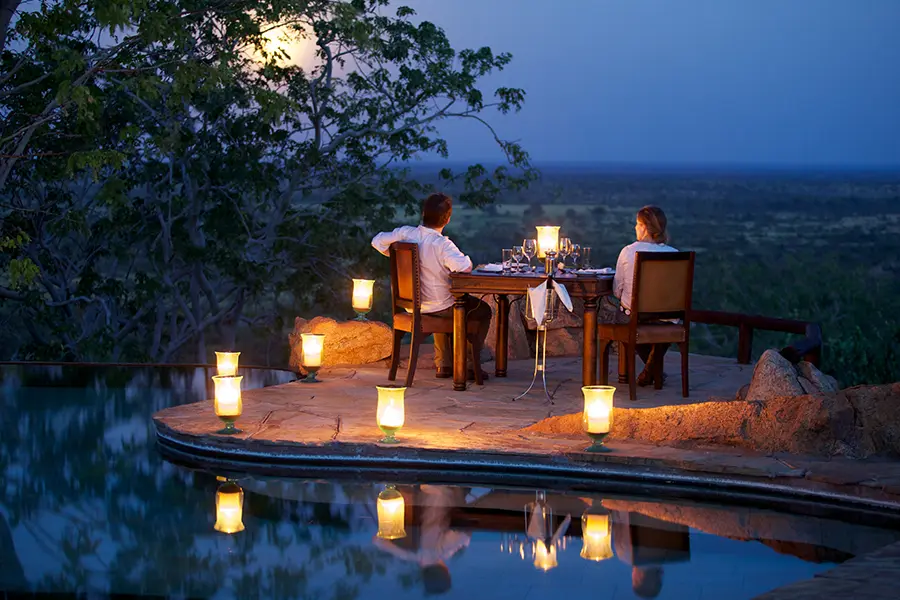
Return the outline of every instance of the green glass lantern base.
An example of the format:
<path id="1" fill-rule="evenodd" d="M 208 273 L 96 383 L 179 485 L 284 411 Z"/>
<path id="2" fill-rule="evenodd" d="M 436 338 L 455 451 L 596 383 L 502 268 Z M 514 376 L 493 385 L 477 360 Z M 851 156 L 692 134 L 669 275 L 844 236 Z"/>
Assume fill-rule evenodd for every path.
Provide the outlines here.
<path id="1" fill-rule="evenodd" d="M 356 311 L 357 315 L 357 317 L 353 320 L 360 321 L 368 321 L 367 314 L 368 311 L 364 312 Z"/>
<path id="2" fill-rule="evenodd" d="M 401 428 L 385 427 L 379 426 L 379 429 L 383 432 L 385 436 L 378 442 L 385 444 L 394 444 L 399 443 L 394 434 Z"/>
<path id="3" fill-rule="evenodd" d="M 319 368 L 309 370 L 306 376 L 299 381 L 302 383 L 320 383 L 321 381 L 316 378 L 316 374 Z"/>
<path id="4" fill-rule="evenodd" d="M 217 431 L 216 434 L 231 435 L 243 432 L 242 430 L 235 427 L 234 424 L 237 417 L 226 417 L 220 416 L 219 418 L 225 423 L 225 427 L 222 429 Z"/>
<path id="5" fill-rule="evenodd" d="M 608 436 L 608 433 L 586 433 L 592 441 L 592 445 L 584 449 L 585 452 L 602 453 L 608 453 L 613 451 L 611 449 L 603 444 L 604 439 Z"/>

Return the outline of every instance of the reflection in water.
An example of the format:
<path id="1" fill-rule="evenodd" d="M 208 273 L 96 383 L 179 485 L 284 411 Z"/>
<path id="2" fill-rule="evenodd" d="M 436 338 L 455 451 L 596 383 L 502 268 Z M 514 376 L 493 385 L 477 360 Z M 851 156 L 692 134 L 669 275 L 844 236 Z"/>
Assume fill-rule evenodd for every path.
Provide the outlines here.
<path id="1" fill-rule="evenodd" d="M 401 493 L 393 485 L 389 485 L 379 495 L 377 499 L 377 508 L 378 528 L 377 537 L 386 540 L 400 539 L 407 535 L 404 528 L 405 516 L 405 502 Z"/>
<path id="2" fill-rule="evenodd" d="M 583 544 L 580 556 L 587 560 L 599 562 L 611 558 L 613 554 L 610 517 L 606 512 L 595 512 L 597 509 L 590 508 L 582 516 L 582 534 Z"/>
<path id="3" fill-rule="evenodd" d="M 791 516 L 764 510 L 629 497 L 619 494 L 593 495 L 421 484 L 384 486 L 366 482 L 279 480 L 245 477 L 221 483 L 211 474 L 191 471 L 163 461 L 157 453 L 151 415 L 161 408 L 211 397 L 210 373 L 204 370 L 28 368 L 2 367 L 0 371 L 0 591 L 27 590 L 219 598 L 418 598 L 425 591 L 471 597 L 523 597 L 536 585 L 565 586 L 567 593 L 590 592 L 593 598 L 663 594 L 680 598 L 700 598 L 705 587 L 714 585 L 719 597 L 741 600 L 828 569 L 833 562 L 873 550 L 899 538 L 894 532 L 820 518 Z M 292 374 L 241 369 L 245 389 L 285 382 Z"/>
<path id="4" fill-rule="evenodd" d="M 244 531 L 243 516 L 243 505 L 244 497 L 242 488 L 234 482 L 229 481 L 220 485 L 216 492 L 216 520 L 214 530 L 228 534 Z"/>

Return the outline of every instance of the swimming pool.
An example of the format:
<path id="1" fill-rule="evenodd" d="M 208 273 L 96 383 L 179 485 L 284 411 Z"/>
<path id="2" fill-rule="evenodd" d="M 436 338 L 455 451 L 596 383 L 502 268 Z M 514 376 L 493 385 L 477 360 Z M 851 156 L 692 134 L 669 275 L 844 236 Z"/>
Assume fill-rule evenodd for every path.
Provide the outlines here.
<path id="1" fill-rule="evenodd" d="M 899 532 L 829 515 L 791 515 L 759 508 L 699 502 L 636 491 L 585 492 L 562 485 L 553 490 L 474 481 L 445 486 L 439 475 L 371 479 L 365 472 L 337 472 L 319 479 L 283 479 L 197 471 L 166 461 L 157 452 L 151 415 L 163 408 L 208 397 L 208 374 L 202 369 L 35 367 L 3 366 L 0 373 L 0 592 L 113 593 L 145 596 L 239 598 L 417 598 L 438 593 L 450 598 L 553 598 L 575 593 L 594 598 L 747 598 L 828 569 L 838 563 L 900 539 Z M 242 369 L 245 389 L 290 381 L 292 373 Z"/>

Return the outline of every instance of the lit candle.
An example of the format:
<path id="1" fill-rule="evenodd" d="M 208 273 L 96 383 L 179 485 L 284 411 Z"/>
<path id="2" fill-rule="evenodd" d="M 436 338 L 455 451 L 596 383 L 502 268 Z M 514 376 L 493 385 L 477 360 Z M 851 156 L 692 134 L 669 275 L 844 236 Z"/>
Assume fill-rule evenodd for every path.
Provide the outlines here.
<path id="1" fill-rule="evenodd" d="M 586 432 L 595 434 L 608 433 L 611 427 L 613 404 L 614 386 L 586 386 L 582 388 L 584 396 L 583 427 Z"/>
<path id="2" fill-rule="evenodd" d="M 374 280 L 358 279 L 353 279 L 352 306 L 355 311 L 365 313 L 372 309 Z"/>
<path id="3" fill-rule="evenodd" d="M 558 248 L 559 226 L 536 226 L 538 245 L 538 257 L 543 259 L 548 251 L 558 252 Z"/>
<path id="4" fill-rule="evenodd" d="M 242 376 L 233 376 L 229 377 L 215 376 L 212 378 L 215 386 L 215 398 L 214 402 L 215 414 L 220 417 L 235 417 L 240 416 L 242 409 L 241 386 Z"/>
<path id="5" fill-rule="evenodd" d="M 534 551 L 534 566 L 541 570 L 546 571 L 550 570 L 558 565 L 557 558 L 557 550 L 555 545 L 551 543 L 546 543 L 540 540 L 535 542 Z"/>
<path id="6" fill-rule="evenodd" d="M 405 407 L 404 403 L 405 387 L 377 386 L 378 398 L 376 414 L 376 423 L 385 434 L 384 443 L 396 443 L 394 436 L 395 432 L 403 426 L 405 421 Z"/>
<path id="7" fill-rule="evenodd" d="M 242 522 L 242 515 L 243 493 L 241 488 L 237 484 L 229 482 L 220 486 L 216 494 L 216 522 L 213 528 L 217 531 L 229 534 L 236 533 L 244 530 L 244 526 Z"/>
<path id="8" fill-rule="evenodd" d="M 380 419 L 382 426 L 400 428 L 404 423 L 404 417 L 403 410 L 395 406 L 387 406 L 382 413 Z"/>
<path id="9" fill-rule="evenodd" d="M 591 514 L 587 512 L 582 517 L 582 532 L 583 546 L 580 556 L 586 560 L 599 561 L 610 559 L 613 555 L 611 541 L 609 516 L 605 514 Z"/>
<path id="10" fill-rule="evenodd" d="M 228 377 L 236 375 L 238 366 L 240 352 L 216 352 L 217 362 L 217 375 L 224 377 Z"/>
<path id="11" fill-rule="evenodd" d="M 405 502 L 403 497 L 392 485 L 387 488 L 378 495 L 377 504 L 378 530 L 377 537 L 388 540 L 402 538 L 406 536 L 405 527 Z"/>
<path id="12" fill-rule="evenodd" d="M 320 367 L 322 363 L 322 358 L 324 343 L 324 334 L 315 334 L 301 333 L 302 351 L 302 366 L 307 367 Z"/>

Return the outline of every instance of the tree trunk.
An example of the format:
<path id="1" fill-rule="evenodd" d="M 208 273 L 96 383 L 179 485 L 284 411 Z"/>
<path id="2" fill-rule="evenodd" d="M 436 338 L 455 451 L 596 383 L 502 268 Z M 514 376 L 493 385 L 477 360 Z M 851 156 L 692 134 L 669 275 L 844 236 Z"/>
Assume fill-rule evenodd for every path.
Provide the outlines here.
<path id="1" fill-rule="evenodd" d="M 21 1 L 22 0 L 0 0 L 0 52 L 4 51 L 8 27 L 11 21 L 12 17 Z"/>

